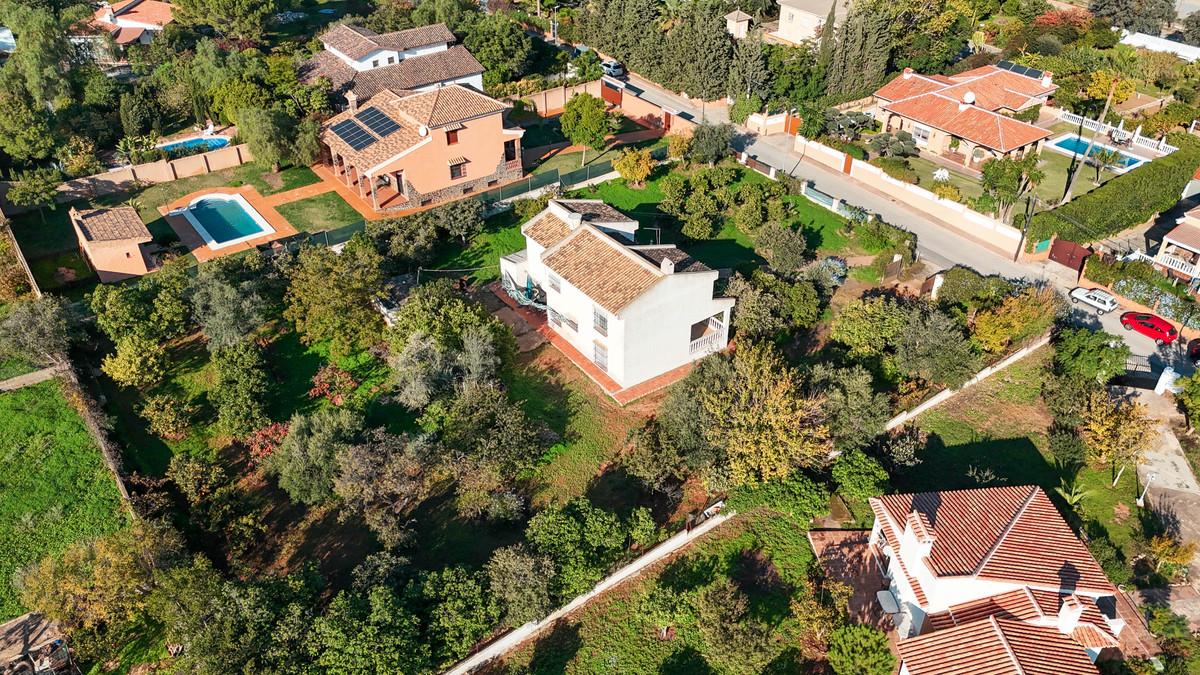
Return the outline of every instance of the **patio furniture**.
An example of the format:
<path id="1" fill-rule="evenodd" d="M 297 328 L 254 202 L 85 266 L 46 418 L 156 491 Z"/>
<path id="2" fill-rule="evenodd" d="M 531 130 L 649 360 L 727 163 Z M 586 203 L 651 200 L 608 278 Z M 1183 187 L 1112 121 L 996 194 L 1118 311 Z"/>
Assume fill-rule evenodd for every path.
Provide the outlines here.
<path id="1" fill-rule="evenodd" d="M 886 589 L 876 592 L 876 598 L 883 612 L 889 615 L 894 615 L 899 612 L 899 606 L 894 596 L 890 590 Z"/>

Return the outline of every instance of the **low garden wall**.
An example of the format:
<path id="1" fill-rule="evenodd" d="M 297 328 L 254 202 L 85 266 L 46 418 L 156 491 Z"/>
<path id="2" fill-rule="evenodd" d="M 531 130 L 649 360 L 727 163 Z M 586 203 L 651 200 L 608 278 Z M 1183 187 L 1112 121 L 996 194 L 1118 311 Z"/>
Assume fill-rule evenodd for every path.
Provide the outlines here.
<path id="1" fill-rule="evenodd" d="M 761 113 L 753 113 L 747 119 L 744 126 L 756 133 L 763 135 L 785 133 L 788 117 L 788 113 L 780 113 L 772 115 L 765 115 Z"/>
<path id="2" fill-rule="evenodd" d="M 247 145 L 241 144 L 172 160 L 164 160 L 126 167 L 67 181 L 59 186 L 56 202 L 64 203 L 128 190 L 131 185 L 142 183 L 162 183 L 236 167 L 253 160 L 253 156 Z M 0 181 L 0 206 L 6 214 L 14 215 L 29 210 L 10 203 L 5 199 L 10 183 Z"/>
<path id="3" fill-rule="evenodd" d="M 1004 256 L 1015 257 L 1023 240 L 1020 230 L 977 212 L 960 203 L 940 198 L 924 188 L 892 178 L 881 169 L 868 163 L 854 159 L 842 152 L 797 135 L 795 150 L 807 157 L 836 171 L 846 174 L 902 203 L 917 209 L 939 220 L 962 235 L 972 239 Z"/>
<path id="4" fill-rule="evenodd" d="M 576 95 L 582 93 L 587 93 L 597 97 L 601 96 L 601 88 L 600 79 L 584 83 L 570 86 L 556 87 L 525 95 L 513 95 L 501 99 L 511 104 L 518 100 L 522 101 L 541 117 L 545 117 L 560 113 L 569 100 Z"/>

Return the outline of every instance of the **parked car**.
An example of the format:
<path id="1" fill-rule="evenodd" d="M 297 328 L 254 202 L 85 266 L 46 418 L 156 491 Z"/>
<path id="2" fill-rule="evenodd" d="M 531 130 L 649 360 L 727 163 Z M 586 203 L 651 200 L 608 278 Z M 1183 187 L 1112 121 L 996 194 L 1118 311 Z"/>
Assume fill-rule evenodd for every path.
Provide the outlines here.
<path id="1" fill-rule="evenodd" d="M 1126 312 L 1120 316 L 1121 325 L 1127 330 L 1133 330 L 1155 340 L 1156 344 L 1161 345 L 1170 344 L 1179 338 L 1178 331 L 1167 321 L 1153 314 L 1134 312 Z"/>
<path id="2" fill-rule="evenodd" d="M 572 47 L 570 54 L 572 59 L 577 58 L 583 54 L 587 52 L 591 51 L 587 45 L 582 44 Z"/>
<path id="3" fill-rule="evenodd" d="M 1195 338 L 1188 343 L 1187 348 L 1187 355 L 1190 361 L 1195 365 L 1200 363 L 1200 338 Z"/>
<path id="4" fill-rule="evenodd" d="M 609 77 L 620 78 L 624 76 L 626 72 L 622 64 L 616 61 L 610 60 L 601 63 L 602 72 Z"/>
<path id="5" fill-rule="evenodd" d="M 1101 289 L 1089 289 L 1078 287 L 1072 290 L 1069 295 L 1072 303 L 1078 304 L 1079 302 L 1095 307 L 1098 315 L 1102 315 L 1117 308 L 1118 304 L 1116 298 L 1109 293 Z"/>

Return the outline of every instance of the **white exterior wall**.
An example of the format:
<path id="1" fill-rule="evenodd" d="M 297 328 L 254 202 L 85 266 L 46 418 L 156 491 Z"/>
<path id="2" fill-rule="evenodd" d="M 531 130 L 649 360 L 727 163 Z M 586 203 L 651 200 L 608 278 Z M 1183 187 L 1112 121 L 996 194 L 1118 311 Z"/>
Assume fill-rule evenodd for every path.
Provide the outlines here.
<path id="1" fill-rule="evenodd" d="M 779 28 L 774 35 L 793 43 L 799 43 L 816 37 L 822 26 L 826 17 L 818 16 L 799 9 L 787 6 L 781 6 L 779 22 Z"/>
<path id="2" fill-rule="evenodd" d="M 623 378 L 613 377 L 624 386 L 630 386 L 682 366 L 694 360 L 690 350 L 692 325 L 718 314 L 724 327 L 724 335 L 720 342 L 722 349 L 728 340 L 729 312 L 733 304 L 732 299 L 713 298 L 713 285 L 719 274 L 714 270 L 705 272 L 677 273 L 669 275 L 620 312 L 624 329 Z M 700 353 L 697 358 L 708 354 Z"/>
<path id="3" fill-rule="evenodd" d="M 345 63 L 357 71 L 362 72 L 378 67 L 384 67 L 396 63 L 406 58 L 445 51 L 449 48 L 447 43 L 438 43 L 433 45 L 428 45 L 402 51 L 381 49 L 373 51 L 360 59 L 354 59 L 327 44 L 323 45 L 325 49 L 336 56 Z M 391 56 L 393 63 L 389 64 L 387 60 Z M 378 66 L 373 65 L 373 61 L 378 61 Z M 482 89 L 482 84 L 480 75 L 480 89 Z"/>
<path id="4" fill-rule="evenodd" d="M 594 343 L 598 341 L 608 348 L 606 373 L 619 383 L 623 383 L 620 377 L 624 352 L 622 348 L 624 329 L 619 318 L 607 312 L 607 336 L 602 336 L 595 330 L 593 313 L 597 306 L 589 297 L 560 277 L 560 291 L 556 291 L 549 285 L 549 275 L 554 273 L 543 267 L 546 283 L 540 284 L 546 295 L 548 307 L 564 317 L 575 321 L 578 329 L 573 331 L 565 322 L 557 327 L 552 321 L 548 324 L 589 360 L 594 360 Z"/>

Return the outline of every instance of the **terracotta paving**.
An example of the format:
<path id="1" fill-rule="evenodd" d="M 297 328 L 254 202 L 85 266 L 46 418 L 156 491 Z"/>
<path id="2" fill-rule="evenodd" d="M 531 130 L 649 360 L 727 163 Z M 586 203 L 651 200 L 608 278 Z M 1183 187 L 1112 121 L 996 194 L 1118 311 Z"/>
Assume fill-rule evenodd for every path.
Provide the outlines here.
<path id="1" fill-rule="evenodd" d="M 263 198 L 265 203 L 273 207 L 292 202 L 313 197 L 329 192 L 334 191 L 334 187 L 323 181 L 267 196 Z"/>
<path id="2" fill-rule="evenodd" d="M 583 354 L 551 328 L 547 323 L 545 314 L 520 305 L 506 293 L 499 282 L 493 282 L 488 287 L 505 305 L 562 353 L 606 394 L 622 406 L 677 382 L 691 371 L 693 364 L 689 363 L 633 386 L 623 388 Z"/>
<path id="3" fill-rule="evenodd" d="M 200 190 L 179 198 L 159 207 L 158 210 L 183 243 L 195 257 L 197 261 L 202 263 L 229 254 L 252 249 L 261 244 L 298 234 L 297 230 L 253 187 L 248 185 L 237 187 L 219 187 Z M 275 231 L 246 241 L 214 250 L 209 248 L 201 236 L 184 217 L 168 215 L 171 211 L 187 206 L 190 202 L 198 197 L 213 194 L 238 194 L 244 197 L 249 203 Z"/>
<path id="4" fill-rule="evenodd" d="M 830 578 L 847 583 L 853 589 L 848 608 L 851 620 L 860 623 L 865 623 L 887 631 L 893 631 L 891 619 L 882 610 L 877 601 L 876 593 L 889 587 L 877 564 L 869 542 L 871 530 L 814 529 L 809 531 L 808 538 L 815 554 Z"/>

